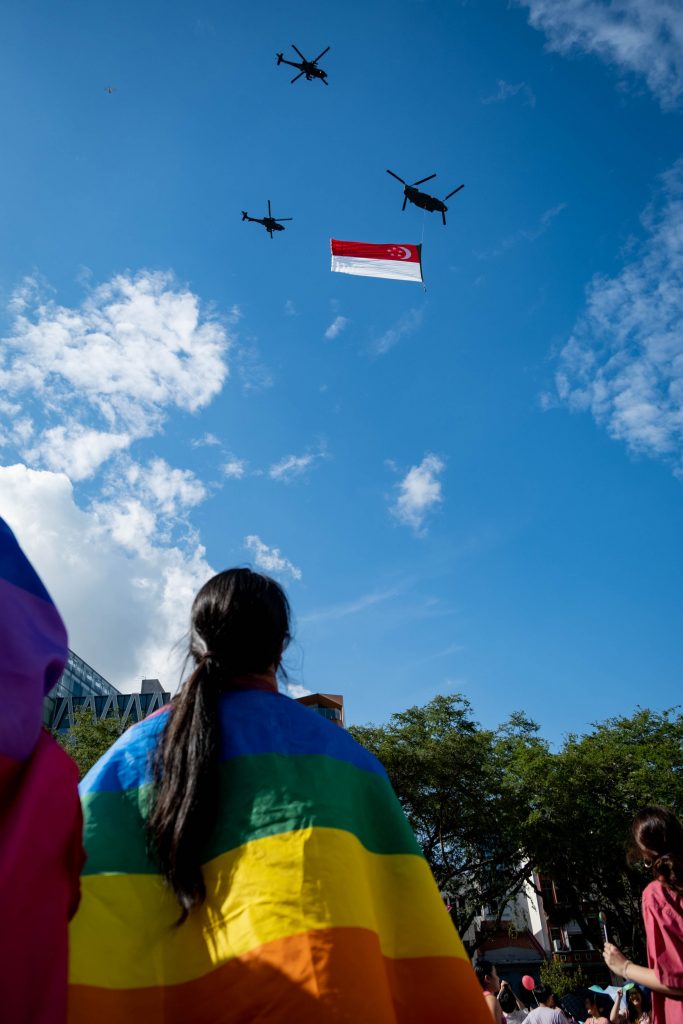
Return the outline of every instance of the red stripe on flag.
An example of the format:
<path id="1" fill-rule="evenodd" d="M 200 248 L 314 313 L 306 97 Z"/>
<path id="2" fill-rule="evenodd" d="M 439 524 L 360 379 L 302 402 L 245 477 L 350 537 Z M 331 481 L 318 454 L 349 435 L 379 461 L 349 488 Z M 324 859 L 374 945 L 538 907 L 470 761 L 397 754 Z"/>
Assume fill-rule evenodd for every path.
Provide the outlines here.
<path id="1" fill-rule="evenodd" d="M 331 239 L 331 251 L 333 256 L 339 256 L 385 260 L 392 260 L 398 262 L 410 262 L 419 263 L 421 246 L 403 243 L 390 243 L 378 244 Z"/>

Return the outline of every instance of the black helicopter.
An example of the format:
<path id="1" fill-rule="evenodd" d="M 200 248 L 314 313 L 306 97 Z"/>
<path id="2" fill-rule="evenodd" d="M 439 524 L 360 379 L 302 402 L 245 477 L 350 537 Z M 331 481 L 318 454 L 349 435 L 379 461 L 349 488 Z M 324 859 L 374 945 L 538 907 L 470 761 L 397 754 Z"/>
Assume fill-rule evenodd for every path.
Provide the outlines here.
<path id="1" fill-rule="evenodd" d="M 248 215 L 247 211 L 242 211 L 242 217 L 243 221 L 250 221 L 264 225 L 272 240 L 274 231 L 285 231 L 282 221 L 289 221 L 294 219 L 290 217 L 286 218 L 274 218 L 272 215 L 270 199 L 268 201 L 268 215 L 263 218 L 254 218 Z"/>
<path id="2" fill-rule="evenodd" d="M 435 173 L 412 184 L 408 184 L 390 169 L 386 171 L 404 185 L 404 198 L 402 210 L 405 210 L 408 201 L 429 212 L 441 212 L 443 222 L 446 226 L 446 219 L 445 215 L 448 208 L 444 202 L 464 187 L 463 183 L 444 197 L 444 201 L 419 190 L 417 186 L 436 177 Z"/>
<path id="3" fill-rule="evenodd" d="M 329 46 L 318 55 L 314 60 L 310 61 L 306 59 L 296 45 L 292 43 L 292 47 L 301 58 L 301 62 L 292 62 L 284 58 L 283 53 L 277 53 L 277 65 L 284 63 L 299 69 L 299 73 L 291 81 L 291 85 L 304 74 L 309 82 L 315 78 L 321 80 L 327 87 L 327 72 L 317 66 L 318 61 L 330 50 Z"/>

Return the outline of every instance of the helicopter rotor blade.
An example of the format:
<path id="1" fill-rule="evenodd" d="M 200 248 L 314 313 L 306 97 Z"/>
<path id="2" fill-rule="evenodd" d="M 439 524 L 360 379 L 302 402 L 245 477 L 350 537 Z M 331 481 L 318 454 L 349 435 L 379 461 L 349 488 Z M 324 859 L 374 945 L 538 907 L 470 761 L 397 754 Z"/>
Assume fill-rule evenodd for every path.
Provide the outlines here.
<path id="1" fill-rule="evenodd" d="M 319 80 L 326 86 L 329 86 L 329 84 L 326 79 L 327 78 L 322 77 L 321 76 Z"/>
<path id="2" fill-rule="evenodd" d="M 446 220 L 445 211 L 442 210 L 442 217 L 443 225 L 446 226 Z"/>
<path id="3" fill-rule="evenodd" d="M 290 84 L 292 84 L 298 80 L 305 73 L 302 71 L 294 77 L 290 82 Z"/>
<path id="4" fill-rule="evenodd" d="M 413 183 L 414 186 L 416 186 L 426 182 L 436 177 L 436 173 L 435 173 L 428 176 Z"/>
<path id="5" fill-rule="evenodd" d="M 315 64 L 330 50 L 330 46 L 326 47 L 311 63 Z"/>
<path id="6" fill-rule="evenodd" d="M 297 48 L 295 44 L 292 43 L 292 48 L 293 48 L 305 63 L 306 59 L 299 49 Z"/>
<path id="7" fill-rule="evenodd" d="M 392 171 L 387 169 L 387 173 L 394 177 L 396 179 L 403 184 L 406 185 L 406 182 L 396 174 Z"/>
<path id="8" fill-rule="evenodd" d="M 448 199 L 455 194 L 465 187 L 464 184 L 462 184 L 459 186 L 444 197 L 444 201 Z"/>
<path id="9" fill-rule="evenodd" d="M 279 218 L 272 218 L 277 222 L 291 221 L 294 219 L 290 217 L 283 218 L 281 217 Z"/>
<path id="10" fill-rule="evenodd" d="M 408 199 L 407 194 L 404 198 L 402 207 L 402 211 L 405 211 Z"/>
<path id="11" fill-rule="evenodd" d="M 268 217 L 271 218 L 272 218 L 271 206 L 271 202 L 272 201 L 268 200 Z"/>

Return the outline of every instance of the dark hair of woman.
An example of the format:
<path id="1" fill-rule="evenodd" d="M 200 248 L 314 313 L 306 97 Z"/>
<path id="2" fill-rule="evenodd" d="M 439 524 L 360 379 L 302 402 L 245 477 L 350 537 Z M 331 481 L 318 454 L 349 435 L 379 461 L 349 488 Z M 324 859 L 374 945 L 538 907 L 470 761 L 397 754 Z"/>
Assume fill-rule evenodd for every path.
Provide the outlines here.
<path id="1" fill-rule="evenodd" d="M 628 1020 L 634 1024 L 639 1021 L 643 1013 L 649 1013 L 651 1009 L 651 999 L 648 993 L 635 986 L 627 991 L 627 1012 Z"/>
<path id="2" fill-rule="evenodd" d="M 493 962 L 487 959 L 479 958 L 473 966 L 476 975 L 482 988 L 485 988 L 487 977 L 492 975 L 495 968 Z"/>
<path id="3" fill-rule="evenodd" d="M 672 811 L 660 806 L 648 806 L 639 811 L 632 824 L 632 844 L 628 859 L 632 862 L 642 860 L 646 866 L 651 866 L 654 878 L 678 892 L 683 894 L 683 827 Z"/>
<path id="4" fill-rule="evenodd" d="M 227 570 L 213 577 L 198 592 L 192 606 L 188 657 L 196 664 L 174 701 L 153 764 L 154 795 L 147 823 L 148 845 L 161 873 L 174 892 L 182 911 L 177 924 L 183 924 L 192 908 L 204 902 L 206 889 L 201 867 L 218 813 L 220 753 L 219 699 L 236 678 L 263 674 L 280 668 L 281 656 L 290 639 L 290 608 L 283 589 L 270 578 L 245 568 Z"/>
<path id="5" fill-rule="evenodd" d="M 533 991 L 534 996 L 538 1003 L 547 1003 L 552 994 L 552 990 L 549 985 L 537 984 Z"/>
<path id="6" fill-rule="evenodd" d="M 517 1004 L 514 993 L 510 988 L 506 988 L 500 995 L 498 1000 L 502 1010 L 506 1014 L 514 1012 L 517 1008 Z"/>

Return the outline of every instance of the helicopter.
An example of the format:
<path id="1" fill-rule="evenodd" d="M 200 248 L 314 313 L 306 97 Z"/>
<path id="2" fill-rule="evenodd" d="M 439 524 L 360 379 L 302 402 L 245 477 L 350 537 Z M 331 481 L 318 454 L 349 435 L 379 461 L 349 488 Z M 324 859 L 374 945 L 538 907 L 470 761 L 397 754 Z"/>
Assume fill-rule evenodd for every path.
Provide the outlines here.
<path id="1" fill-rule="evenodd" d="M 299 73 L 291 80 L 290 85 L 297 81 L 304 74 L 309 82 L 315 78 L 321 80 L 327 87 L 327 72 L 317 67 L 317 62 L 330 50 L 329 46 L 318 55 L 314 60 L 310 61 L 306 59 L 296 45 L 292 43 L 292 47 L 301 58 L 301 62 L 292 62 L 284 58 L 282 53 L 277 53 L 277 65 L 284 63 L 299 69 Z"/>
<path id="2" fill-rule="evenodd" d="M 429 212 L 441 212 L 444 227 L 446 223 L 445 215 L 448 208 L 444 202 L 464 187 L 463 183 L 444 197 L 444 201 L 419 190 L 417 186 L 436 177 L 436 173 L 412 183 L 408 184 L 394 172 L 387 169 L 387 173 L 395 178 L 404 185 L 404 198 L 402 210 L 405 210 L 408 201 Z"/>
<path id="3" fill-rule="evenodd" d="M 262 224 L 266 229 L 272 240 L 274 231 L 284 231 L 285 229 L 280 221 L 289 221 L 294 219 L 290 217 L 286 218 L 274 218 L 272 215 L 270 199 L 268 202 L 268 215 L 263 218 L 254 218 L 248 215 L 247 211 L 242 211 L 242 217 L 243 221 L 249 221 Z"/>
<path id="4" fill-rule="evenodd" d="M 117 91 L 117 87 L 113 86 L 106 86 L 108 87 L 104 87 L 104 91 L 110 95 Z"/>

